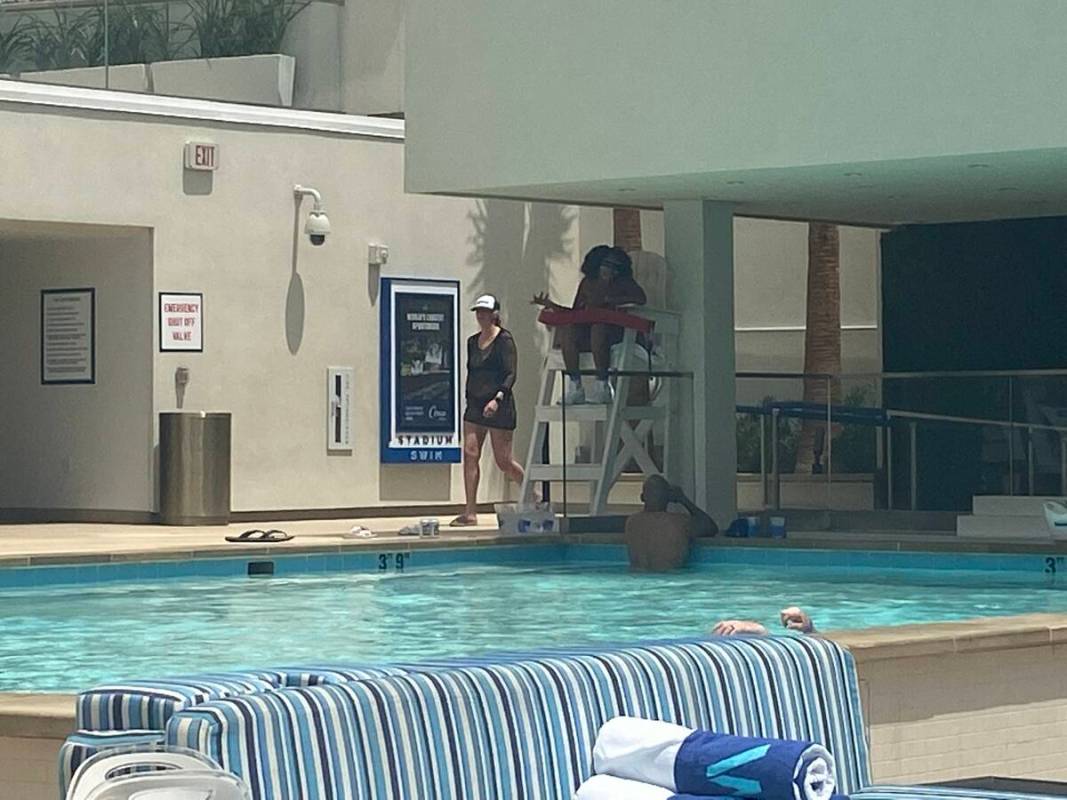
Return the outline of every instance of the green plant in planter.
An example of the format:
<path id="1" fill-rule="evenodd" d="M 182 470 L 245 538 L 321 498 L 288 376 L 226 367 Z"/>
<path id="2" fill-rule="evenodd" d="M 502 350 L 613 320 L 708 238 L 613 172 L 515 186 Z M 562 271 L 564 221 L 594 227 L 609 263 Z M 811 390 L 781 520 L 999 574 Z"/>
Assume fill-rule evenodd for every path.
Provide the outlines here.
<path id="1" fill-rule="evenodd" d="M 91 48 L 93 15 L 64 9 L 54 9 L 52 20 L 34 19 L 27 28 L 29 56 L 38 70 L 50 70 L 82 67 L 89 64 L 89 53 Z"/>
<path id="2" fill-rule="evenodd" d="M 29 17 L 23 15 L 18 18 L 9 30 L 0 30 L 0 73 L 14 72 L 19 70 L 27 57 L 30 47 L 29 29 L 32 23 Z"/>
<path id="3" fill-rule="evenodd" d="M 297 0 L 235 0 L 238 9 L 242 19 L 245 48 L 249 50 L 249 54 L 276 53 L 280 52 L 285 33 L 290 23 L 307 7 L 308 3 Z"/>
<path id="4" fill-rule="evenodd" d="M 234 0 L 190 0 L 189 24 L 198 48 L 198 56 L 204 58 L 214 58 L 235 55 L 240 45 L 239 20 L 236 13 Z"/>
<path id="5" fill-rule="evenodd" d="M 850 474 L 859 473 L 873 473 L 877 467 L 877 441 L 878 429 L 871 426 L 850 424 L 843 426 L 840 432 L 833 440 L 832 459 L 832 467 L 835 472 Z M 873 392 L 867 387 L 855 387 L 845 394 L 843 404 L 847 406 L 870 407 L 873 399 Z"/>
<path id="6" fill-rule="evenodd" d="M 760 414 L 745 414 L 738 417 L 736 425 L 737 435 L 738 471 L 744 473 L 760 473 Z M 791 473 L 795 466 L 801 426 L 800 420 L 781 417 L 778 424 L 779 468 L 780 473 Z M 770 473 L 773 463 L 772 452 L 771 417 L 766 415 L 765 458 L 766 470 Z M 776 401 L 774 397 L 765 397 L 761 405 L 768 406 Z"/>
<path id="7" fill-rule="evenodd" d="M 169 58 L 171 53 L 168 26 L 161 8 L 143 4 L 129 5 L 124 2 L 113 2 L 109 7 L 106 23 L 103 7 L 99 5 L 94 11 L 93 25 L 88 40 L 88 52 L 90 64 L 95 66 L 105 64 L 105 25 L 108 32 L 106 43 L 108 51 L 106 62 L 112 65 L 148 63 Z"/>
<path id="8" fill-rule="evenodd" d="M 279 53 L 288 25 L 310 4 L 305 0 L 190 0 L 190 20 L 199 48 L 199 57 L 210 58 Z"/>

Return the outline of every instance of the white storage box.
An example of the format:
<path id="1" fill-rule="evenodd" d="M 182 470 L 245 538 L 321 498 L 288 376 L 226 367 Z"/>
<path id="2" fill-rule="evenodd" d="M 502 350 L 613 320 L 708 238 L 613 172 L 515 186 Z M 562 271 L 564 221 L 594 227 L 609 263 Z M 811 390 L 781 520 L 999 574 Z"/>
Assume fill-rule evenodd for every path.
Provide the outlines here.
<path id="1" fill-rule="evenodd" d="M 553 533 L 558 530 L 554 510 L 550 504 L 499 504 L 495 506 L 500 531 L 504 533 Z"/>

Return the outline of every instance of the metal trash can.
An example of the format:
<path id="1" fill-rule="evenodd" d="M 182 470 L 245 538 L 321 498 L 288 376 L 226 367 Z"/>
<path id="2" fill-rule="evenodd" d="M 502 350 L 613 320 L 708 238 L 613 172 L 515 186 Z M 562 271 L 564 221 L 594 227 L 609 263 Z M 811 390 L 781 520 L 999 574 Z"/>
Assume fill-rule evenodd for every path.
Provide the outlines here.
<path id="1" fill-rule="evenodd" d="M 224 525 L 229 523 L 231 508 L 231 414 L 227 412 L 166 412 L 160 414 L 159 462 L 160 466 L 160 523 L 167 525 Z"/>

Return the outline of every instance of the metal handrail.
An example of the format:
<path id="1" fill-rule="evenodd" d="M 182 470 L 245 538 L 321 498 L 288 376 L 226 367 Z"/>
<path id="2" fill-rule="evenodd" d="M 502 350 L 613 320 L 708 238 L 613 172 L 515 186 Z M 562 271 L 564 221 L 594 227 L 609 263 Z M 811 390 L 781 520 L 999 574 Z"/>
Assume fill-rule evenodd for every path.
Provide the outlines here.
<path id="1" fill-rule="evenodd" d="M 741 371 L 735 373 L 736 379 L 788 379 L 837 380 L 880 379 L 884 380 L 905 379 L 948 378 L 1003 378 L 1026 377 L 1067 377 L 1067 368 L 1062 369 L 1001 371 L 996 370 L 982 371 L 940 371 L 918 372 L 880 372 L 826 373 Z"/>
<path id="2" fill-rule="evenodd" d="M 967 417 L 890 409 L 883 409 L 886 420 L 853 418 L 843 423 L 885 429 L 885 441 L 888 509 L 892 511 L 893 499 L 892 443 L 888 427 L 896 420 L 907 421 L 909 428 L 910 504 L 912 512 L 917 510 L 917 429 L 919 421 L 946 424 L 965 424 L 977 426 L 1027 430 L 1027 463 L 1028 477 L 1027 490 L 1030 495 L 1034 495 L 1035 465 L 1033 439 L 1033 431 L 1048 431 L 1058 433 L 1060 441 L 1061 494 L 1067 495 L 1067 426 L 1060 426 L 972 417 Z M 781 510 L 781 477 L 778 460 L 779 418 L 794 416 L 778 405 L 764 406 L 741 406 L 737 412 L 760 415 L 760 459 L 764 506 L 768 505 L 767 477 L 764 450 L 765 435 L 764 418 L 770 416 L 772 421 L 771 438 L 771 476 L 773 483 L 773 510 Z M 1009 486 L 1014 485 L 1014 448 L 1009 446 Z M 827 479 L 830 484 L 832 451 L 827 438 Z M 833 423 L 832 405 L 827 404 L 827 426 Z"/>
<path id="3" fill-rule="evenodd" d="M 974 418 L 906 411 L 890 409 L 885 409 L 885 413 L 890 417 L 936 421 L 951 423 L 971 424 L 983 426 L 1018 428 L 1033 430 L 1055 431 L 1067 435 L 1067 426 L 1058 426 L 982 418 Z"/>

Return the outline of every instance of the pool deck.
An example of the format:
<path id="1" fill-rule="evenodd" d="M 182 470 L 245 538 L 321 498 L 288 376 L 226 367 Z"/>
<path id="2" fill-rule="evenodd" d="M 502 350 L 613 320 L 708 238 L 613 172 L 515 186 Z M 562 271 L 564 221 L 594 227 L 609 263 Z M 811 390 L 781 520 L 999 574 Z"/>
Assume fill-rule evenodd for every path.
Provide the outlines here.
<path id="1" fill-rule="evenodd" d="M 460 529 L 442 528 L 436 539 L 397 535 L 402 527 L 418 522 L 419 517 L 390 517 L 332 520 L 281 521 L 268 523 L 176 527 L 94 523 L 0 524 L 0 568 L 86 563 L 332 553 L 391 548 L 419 549 L 553 543 L 619 543 L 622 536 L 613 533 L 565 535 L 503 534 L 496 528 L 494 515 L 480 515 L 478 526 Z M 1014 617 L 830 632 L 826 634 L 849 648 L 860 662 L 902 657 L 1067 643 L 1067 614 L 1034 614 Z M 714 537 L 700 542 L 700 546 L 930 552 L 1067 554 L 1067 542 L 965 540 L 950 534 L 909 532 L 821 532 L 791 532 L 788 539 Z M 51 736 L 70 731 L 73 724 L 73 696 L 47 693 L 0 693 L 0 736 Z M 223 538 L 250 528 L 280 528 L 294 535 L 291 541 L 267 545 L 229 543 Z M 377 533 L 370 539 L 346 539 L 342 535 L 357 523 Z"/>
<path id="2" fill-rule="evenodd" d="M 419 517 L 394 517 L 242 523 L 225 526 L 198 526 L 178 527 L 92 523 L 0 524 L 0 567 L 46 566 L 78 563 L 334 553 L 402 546 L 410 549 L 552 542 L 621 542 L 620 534 L 530 535 L 504 535 L 497 530 L 494 515 L 480 515 L 478 527 L 450 529 L 443 518 L 440 536 L 432 539 L 397 535 L 400 528 L 418 522 Z M 1067 541 L 962 539 L 952 534 L 898 531 L 881 532 L 795 531 L 786 539 L 717 537 L 699 542 L 701 546 L 851 550 L 1067 555 Z M 280 528 L 294 535 L 293 541 L 267 545 L 227 543 L 224 538 L 251 528 Z M 347 539 L 342 535 L 358 523 L 377 533 L 372 539 Z"/>
<path id="3" fill-rule="evenodd" d="M 831 631 L 820 634 L 837 642 L 851 651 L 861 669 L 871 662 L 934 656 L 1003 652 L 1030 648 L 1067 645 L 1067 614 L 1029 614 L 1012 617 L 979 619 L 942 623 L 932 623 L 879 627 L 857 630 Z M 46 693 L 0 693 L 0 737 L 61 739 L 73 732 L 75 719 L 75 696 L 70 694 Z"/>
<path id="4" fill-rule="evenodd" d="M 456 529 L 442 528 L 438 538 L 401 537 L 396 533 L 419 518 L 375 518 L 244 523 L 221 527 L 183 527 L 81 523 L 0 525 L 0 568 L 72 564 L 356 552 L 364 551 L 559 543 L 619 543 L 619 533 L 567 535 L 505 535 L 497 531 L 493 515 L 483 515 L 477 528 Z M 847 647 L 857 660 L 870 730 L 875 738 L 876 773 L 887 779 L 899 774 L 897 738 L 918 735 L 909 725 L 945 725 L 946 715 L 908 721 L 906 712 L 885 705 L 886 675 L 926 669 L 923 665 L 936 663 L 938 672 L 960 659 L 977 658 L 984 664 L 1029 663 L 1051 654 L 1057 664 L 1067 652 L 1067 614 L 1031 614 L 1022 616 L 829 632 L 822 634 Z M 699 542 L 702 548 L 779 548 L 857 551 L 1067 555 L 1067 542 L 966 540 L 944 532 L 790 532 L 788 540 L 716 538 Z M 75 696 L 65 693 L 0 693 L 0 750 L 23 751 L 40 761 L 33 768 L 51 774 L 58 745 L 75 727 Z M 295 535 L 290 542 L 267 545 L 228 544 L 223 537 L 251 528 L 281 528 Z M 342 536 L 356 523 L 376 531 L 372 539 L 347 539 Z M 928 690 L 927 704 L 944 695 L 945 682 L 939 677 Z M 970 731 L 975 718 L 965 715 L 952 724 Z M 994 710 L 1003 715 L 1017 706 L 1002 704 Z M 1052 679 L 1042 673 L 1035 681 L 1044 685 Z M 1056 707 L 1039 713 L 1067 714 Z M 911 772 L 937 778 L 940 772 Z M 966 686 L 958 677 L 953 683 Z"/>

